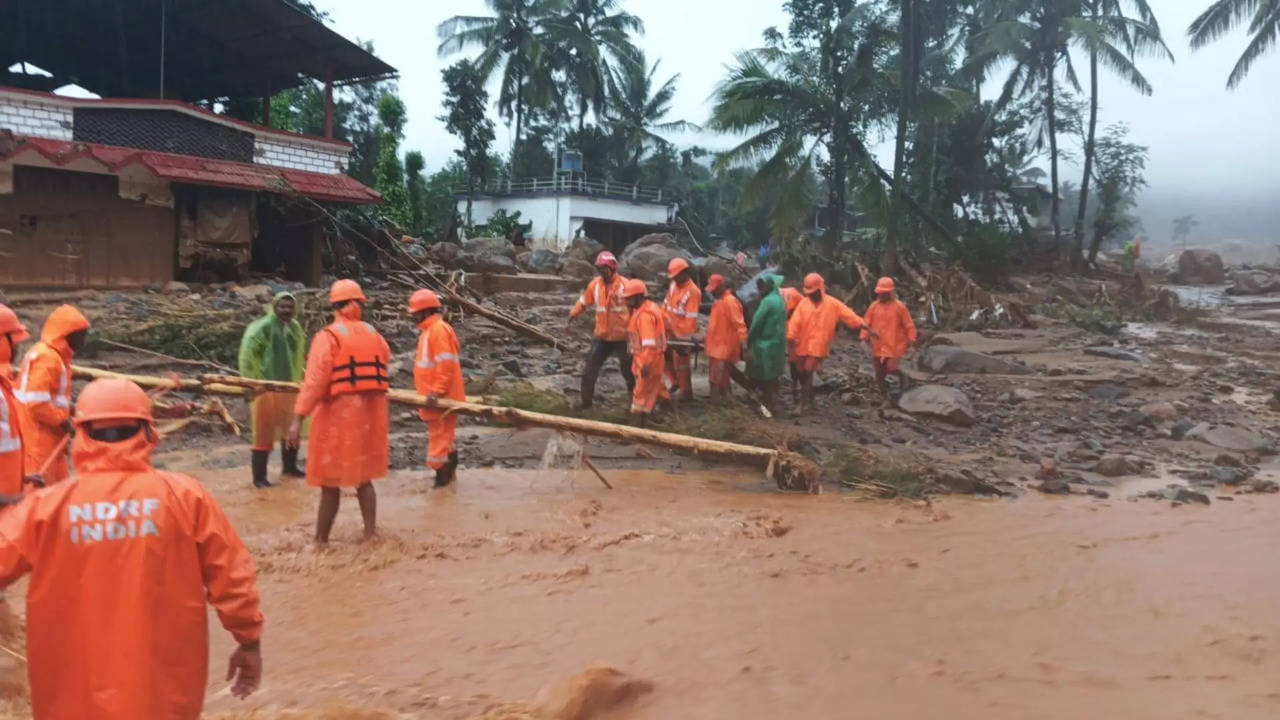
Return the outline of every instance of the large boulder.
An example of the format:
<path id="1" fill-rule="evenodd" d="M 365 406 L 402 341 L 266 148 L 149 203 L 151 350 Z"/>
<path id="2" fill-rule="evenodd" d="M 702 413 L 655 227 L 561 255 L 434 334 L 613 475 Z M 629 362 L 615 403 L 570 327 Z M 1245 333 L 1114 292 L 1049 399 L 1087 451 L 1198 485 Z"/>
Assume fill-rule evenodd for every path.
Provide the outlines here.
<path id="1" fill-rule="evenodd" d="M 431 259 L 440 264 L 446 266 L 452 266 L 459 255 L 463 252 L 462 248 L 459 244 L 451 242 L 443 241 L 431 245 L 428 250 L 428 255 Z"/>
<path id="2" fill-rule="evenodd" d="M 1226 289 L 1226 293 L 1232 295 L 1255 295 L 1280 291 L 1280 277 L 1263 270 L 1243 270 L 1233 273 L 1232 284 Z"/>
<path id="3" fill-rule="evenodd" d="M 976 415 L 971 402 L 966 394 L 955 388 L 939 385 L 921 385 L 913 388 L 904 393 L 898 401 L 900 409 L 910 414 L 930 416 L 953 424 L 967 427 L 973 425 L 976 420 Z"/>
<path id="4" fill-rule="evenodd" d="M 1213 426 L 1206 423 L 1202 423 L 1186 432 L 1184 437 L 1188 440 L 1198 440 L 1218 448 L 1240 452 L 1257 451 L 1267 450 L 1272 447 L 1272 442 L 1257 432 L 1240 428 L 1221 426 Z"/>
<path id="5" fill-rule="evenodd" d="M 597 274 L 595 267 L 591 263 L 571 257 L 566 257 L 561 260 L 558 270 L 559 274 L 563 277 L 585 280 L 592 278 Z"/>
<path id="6" fill-rule="evenodd" d="M 1201 284 L 1213 285 L 1225 283 L 1226 279 L 1225 267 L 1221 257 L 1216 252 L 1200 249 L 1189 249 L 1184 251 L 1178 256 L 1177 270 L 1174 278 L 1177 283 L 1196 285 Z"/>
<path id="7" fill-rule="evenodd" d="M 451 267 L 473 273 L 500 274 L 517 274 L 519 270 L 513 258 L 500 254 L 496 254 L 464 252 L 456 257 Z"/>
<path id="8" fill-rule="evenodd" d="M 923 370 L 935 373 L 983 374 L 1027 375 L 1032 372 L 1029 368 L 995 357 L 951 346 L 938 346 L 934 345 L 925 349 L 918 359 L 918 367 Z"/>
<path id="9" fill-rule="evenodd" d="M 605 249 L 602 244 L 592 239 L 585 236 L 580 236 L 574 239 L 566 251 L 564 255 L 589 263 L 594 263 L 598 254 Z"/>
<path id="10" fill-rule="evenodd" d="M 524 262 L 519 264 L 524 271 L 539 274 L 555 274 L 559 269 L 561 264 L 565 259 L 560 253 L 546 249 L 537 249 L 522 255 Z"/>
<path id="11" fill-rule="evenodd" d="M 638 278 L 647 282 L 660 282 L 666 279 L 667 264 L 673 257 L 686 255 L 675 242 L 673 236 L 666 234 L 654 234 L 645 236 L 628 246 L 620 259 L 619 272 L 629 278 Z"/>
<path id="12" fill-rule="evenodd" d="M 478 237 L 466 239 L 462 243 L 462 248 L 464 252 L 480 255 L 492 254 L 505 256 L 514 262 L 517 256 L 517 250 L 513 243 L 505 238 L 497 237 Z"/>

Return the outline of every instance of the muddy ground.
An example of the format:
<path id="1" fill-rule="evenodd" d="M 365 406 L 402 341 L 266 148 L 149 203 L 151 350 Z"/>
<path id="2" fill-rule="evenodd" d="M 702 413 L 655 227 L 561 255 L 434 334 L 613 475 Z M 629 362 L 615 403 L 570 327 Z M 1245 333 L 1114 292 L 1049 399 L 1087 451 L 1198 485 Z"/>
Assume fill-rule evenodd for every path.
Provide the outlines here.
<path id="1" fill-rule="evenodd" d="M 1280 537 L 1280 499 L 1266 493 L 1280 476 L 1273 449 L 1280 422 L 1269 404 L 1276 381 L 1280 298 L 1227 299 L 1212 288 L 1178 289 L 1185 301 L 1206 306 L 1173 322 L 1130 322 L 1113 333 L 1037 316 L 1035 329 L 1001 327 L 926 333 L 928 345 L 975 351 L 1012 364 L 1018 374 L 912 373 L 913 383 L 959 387 L 971 400 L 976 421 L 969 428 L 878 406 L 861 349 L 842 332 L 822 383 L 817 416 L 764 421 L 744 408 L 711 412 L 700 401 L 667 418 L 668 427 L 758 444 L 786 443 L 828 468 L 821 496 L 780 494 L 757 468 L 727 467 L 637 446 L 590 439 L 584 449 L 616 486 L 611 492 L 576 466 L 576 439 L 462 422 L 460 484 L 449 491 L 427 490 L 421 426 L 408 412 L 393 410 L 393 475 L 379 484 L 383 540 L 360 545 L 354 498 L 345 500 L 331 550 L 311 548 L 315 493 L 296 481 L 264 493 L 249 488 L 248 443 L 211 418 L 167 437 L 158 462 L 204 480 L 229 512 L 257 559 L 268 620 L 265 687 L 245 704 L 229 698 L 219 667 L 231 645 L 215 624 L 207 716 L 217 718 L 522 718 L 554 716 L 548 685 L 602 663 L 647 684 L 605 718 L 888 717 L 1078 718 L 1083 716 L 1269 718 L 1279 713 L 1280 632 L 1272 607 L 1278 586 L 1269 551 Z M 562 330 L 570 295 L 533 294 L 496 298 L 569 341 L 564 350 L 538 348 L 479 318 L 458 318 L 471 393 L 518 404 L 573 403 L 589 323 Z M 224 290 L 191 287 L 191 292 L 81 293 L 74 298 L 100 328 L 125 323 L 125 308 L 219 301 L 248 313 L 255 301 Z M 119 348 L 102 347 L 84 363 L 132 372 L 199 371 Z M 404 367 L 395 384 L 407 387 L 413 335 L 388 298 L 376 318 Z M 623 385 L 611 367 L 603 374 L 597 418 L 622 417 Z M 13 717 L 23 717 L 19 663 L 0 657 Z M 61 297 L 6 296 L 30 324 Z M 893 500 L 873 500 L 865 490 L 867 479 L 900 493 Z M 20 621 L 23 587 L 7 594 Z M 1107 346 L 1132 354 L 1119 359 L 1092 354 Z M 243 424 L 243 402 L 228 405 Z"/>

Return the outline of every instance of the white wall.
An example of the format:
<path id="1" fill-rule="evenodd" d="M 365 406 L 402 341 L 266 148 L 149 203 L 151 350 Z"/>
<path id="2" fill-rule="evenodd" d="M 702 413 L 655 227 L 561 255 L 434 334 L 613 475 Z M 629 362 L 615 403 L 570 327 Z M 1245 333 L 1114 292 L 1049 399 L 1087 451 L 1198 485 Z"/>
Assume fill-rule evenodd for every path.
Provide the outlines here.
<path id="1" fill-rule="evenodd" d="M 500 208 L 510 214 L 521 212 L 521 222 L 532 223 L 529 236 L 530 246 L 561 250 L 566 247 L 587 218 L 607 221 L 651 225 L 667 223 L 670 210 L 666 204 L 640 203 L 617 199 L 593 198 L 569 195 L 555 196 L 548 195 L 532 197 L 505 197 L 479 196 L 472 203 L 472 224 L 483 224 Z M 458 200 L 457 211 L 466 220 L 466 198 Z"/>
<path id="2" fill-rule="evenodd" d="M 348 148 L 340 146 L 324 145 L 299 139 L 285 138 L 278 136 L 255 135 L 254 162 L 260 164 L 328 174 L 342 173 L 345 169 L 348 159 Z"/>
<path id="3" fill-rule="evenodd" d="M 71 141 L 73 116 L 71 108 L 62 106 L 56 102 L 47 101 L 38 96 L 32 95 L 5 94 L 0 96 L 0 129 L 10 130 L 16 135 L 23 135 L 65 141 Z"/>

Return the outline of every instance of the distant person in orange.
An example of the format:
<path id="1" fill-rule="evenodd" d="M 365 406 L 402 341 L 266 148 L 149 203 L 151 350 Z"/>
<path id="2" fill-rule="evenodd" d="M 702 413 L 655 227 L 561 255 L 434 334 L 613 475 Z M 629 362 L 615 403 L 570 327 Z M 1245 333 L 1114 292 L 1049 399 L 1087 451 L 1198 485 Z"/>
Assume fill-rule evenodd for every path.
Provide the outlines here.
<path id="1" fill-rule="evenodd" d="M 22 428 L 19 417 L 20 406 L 15 396 L 12 381 L 11 360 L 18 345 L 29 337 L 28 331 L 11 309 L 0 304 L 0 334 L 3 338 L 0 342 L 0 505 L 21 499 L 25 475 L 24 470 L 24 454 Z"/>
<path id="2" fill-rule="evenodd" d="M 670 339 L 692 343 L 698 329 L 698 317 L 701 300 L 701 291 L 692 278 L 692 267 L 685 259 L 677 257 L 671 259 L 668 264 L 669 285 L 662 310 L 665 316 Z M 693 361 L 692 346 L 668 347 L 666 374 L 672 385 L 671 391 L 678 389 L 683 400 L 692 400 L 692 369 Z"/>
<path id="3" fill-rule="evenodd" d="M 887 376 L 891 373 L 897 374 L 901 388 L 905 389 L 909 381 L 900 367 L 900 360 L 905 357 L 917 339 L 917 331 L 910 313 L 904 304 L 894 297 L 895 285 L 892 278 L 880 277 L 875 288 L 877 299 L 870 304 L 864 315 L 865 325 L 879 334 L 879 339 L 872 342 L 864 330 L 863 339 L 871 343 L 874 377 L 883 401 L 887 405 L 890 400 Z"/>
<path id="4" fill-rule="evenodd" d="M 780 293 L 785 305 L 786 315 L 788 320 L 805 296 L 797 289 L 789 286 L 780 288 Z M 789 374 L 791 383 L 793 403 L 799 404 L 799 399 L 800 382 L 799 371 L 794 362 L 789 356 L 788 361 Z"/>
<path id="5" fill-rule="evenodd" d="M 306 470 L 308 485 L 321 488 L 316 530 L 317 544 L 327 544 L 339 508 L 341 488 L 355 488 L 363 520 L 365 540 L 376 536 L 376 496 L 372 481 L 388 474 L 389 412 L 388 403 L 390 350 L 384 338 L 369 324 L 361 320 L 363 303 L 368 301 L 358 283 L 345 279 L 334 282 L 328 298 L 336 319 L 313 337 L 309 351 L 303 385 L 298 398 L 287 440 L 290 447 L 299 447 L 303 420 L 310 416 L 309 454 Z"/>
<path id="6" fill-rule="evenodd" d="M 66 455 L 60 448 L 63 439 L 74 431 L 71 420 L 71 366 L 74 355 L 85 343 L 90 323 L 78 310 L 69 305 L 62 305 L 54 310 L 46 321 L 39 340 L 24 357 L 15 395 L 21 405 L 20 414 L 25 452 L 25 465 L 34 471 L 46 465 L 46 461 L 56 454 L 43 474 L 46 484 L 53 484 L 68 478 L 69 472 Z"/>
<path id="7" fill-rule="evenodd" d="M 630 313 L 622 296 L 626 278 L 617 273 L 617 259 L 610 251 L 602 251 L 596 258 L 595 265 L 599 275 L 592 279 L 570 313 L 569 324 L 589 308 L 594 311 L 594 338 L 586 362 L 581 381 L 581 407 L 587 409 L 592 408 L 596 383 L 601 369 L 610 356 L 616 355 L 629 393 L 634 391 L 635 379 L 631 370 L 631 361 L 627 345 L 627 336 Z"/>
<path id="8" fill-rule="evenodd" d="M 415 359 L 414 380 L 417 393 L 431 400 L 438 398 L 465 401 L 465 384 L 460 365 L 461 356 L 460 345 L 453 328 L 443 317 L 441 300 L 431 290 L 421 289 L 414 292 L 408 303 L 408 311 L 420 332 Z M 426 466 L 435 471 L 434 487 L 446 487 L 456 479 L 456 472 L 459 461 L 455 443 L 457 415 L 440 409 L 423 408 L 418 412 L 427 425 L 428 441 L 426 456 Z"/>
<path id="9" fill-rule="evenodd" d="M 639 416 L 640 425 L 644 427 L 659 401 L 670 399 L 663 378 L 667 346 L 666 323 L 661 308 L 647 297 L 647 288 L 642 280 L 630 279 L 624 289 L 625 300 L 632 313 L 629 325 L 629 342 L 633 365 L 632 369 L 637 380 L 632 399 L 631 413 Z"/>
<path id="10" fill-rule="evenodd" d="M 37 491 L 0 515 L 0 587 L 31 573 L 27 594 L 27 647 L 32 713 L 35 720 L 196 720 L 201 714 L 208 677 L 208 603 L 238 644 L 230 659 L 227 677 L 234 695 L 243 699 L 258 687 L 263 672 L 259 646 L 264 624 L 252 559 L 213 496 L 194 478 L 154 469 L 150 459 L 157 442 L 148 395 L 131 382 L 119 378 L 95 380 L 79 394 L 72 454 L 77 480 Z"/>
<path id="11" fill-rule="evenodd" d="M 744 319 L 742 303 L 728 287 L 723 276 L 719 274 L 714 274 L 709 278 L 706 292 L 716 299 L 711 309 L 705 341 L 705 352 L 709 360 L 709 381 L 712 400 L 719 400 L 730 393 L 731 371 L 742 356 L 742 348 L 747 339 L 748 331 Z"/>
<path id="12" fill-rule="evenodd" d="M 821 370 L 824 360 L 828 355 L 837 325 L 842 323 L 852 330 L 864 330 L 865 324 L 861 317 L 839 300 L 825 293 L 825 281 L 818 273 L 811 273 L 804 278 L 805 299 L 799 303 L 788 322 L 787 335 L 789 355 L 799 374 L 802 410 L 813 411 L 813 375 Z M 872 328 L 865 331 L 872 339 L 878 339 L 878 335 Z"/>

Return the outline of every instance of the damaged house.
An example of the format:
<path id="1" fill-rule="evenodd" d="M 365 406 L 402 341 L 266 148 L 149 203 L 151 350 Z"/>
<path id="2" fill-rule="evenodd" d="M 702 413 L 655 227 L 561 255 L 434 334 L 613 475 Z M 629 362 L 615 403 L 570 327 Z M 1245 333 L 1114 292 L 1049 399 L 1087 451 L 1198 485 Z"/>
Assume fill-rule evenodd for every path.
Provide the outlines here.
<path id="1" fill-rule="evenodd" d="M 333 91 L 336 84 L 393 77 L 394 69 L 283 0 L 229 0 L 223 3 L 165 0 L 101 3 L 72 0 L 11 0 L 0 7 L 0 272 L 0 282 L 7 286 L 130 287 L 181 279 L 236 280 L 251 270 L 279 273 L 289 279 L 318 285 L 324 239 L 323 206 L 380 203 L 378 193 L 345 174 L 351 145 L 333 137 Z M 270 96 L 310 78 L 325 84 L 325 137 L 299 135 L 270 127 Z M 247 99 L 262 102 L 261 123 L 246 122 L 207 110 L 209 105 Z M 73 82 L 101 98 L 69 97 L 48 92 Z M 29 62 L 52 76 L 20 72 Z"/>

